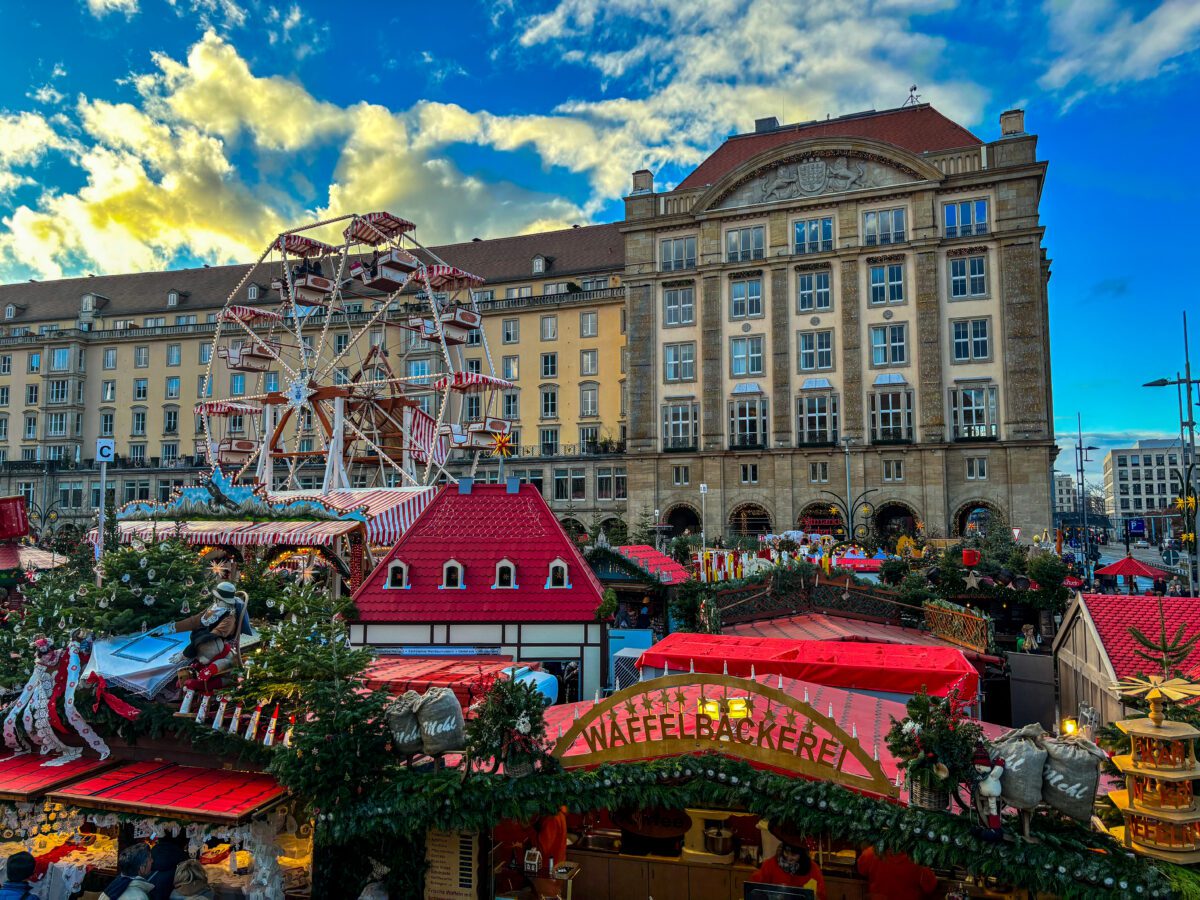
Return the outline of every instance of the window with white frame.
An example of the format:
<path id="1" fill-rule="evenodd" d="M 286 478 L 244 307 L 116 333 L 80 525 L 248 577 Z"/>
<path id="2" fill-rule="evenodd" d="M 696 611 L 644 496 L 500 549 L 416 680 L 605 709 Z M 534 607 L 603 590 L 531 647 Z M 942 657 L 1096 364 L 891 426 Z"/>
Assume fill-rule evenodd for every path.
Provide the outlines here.
<path id="1" fill-rule="evenodd" d="M 904 481 L 903 460 L 897 459 L 884 459 L 882 462 L 882 480 L 885 482 L 899 482 Z"/>
<path id="2" fill-rule="evenodd" d="M 532 297 L 532 286 L 525 286 L 521 286 L 509 287 L 505 289 L 505 299 L 512 299 Z"/>
<path id="3" fill-rule="evenodd" d="M 230 395 L 236 397 L 245 395 L 245 375 L 242 373 L 232 373 L 230 377 Z"/>
<path id="4" fill-rule="evenodd" d="M 135 408 L 132 413 L 132 423 L 131 434 L 138 436 L 142 436 L 146 434 L 146 422 L 147 414 L 145 410 Z"/>
<path id="5" fill-rule="evenodd" d="M 557 322 L 557 315 L 541 316 L 540 323 L 540 327 L 541 339 L 544 341 L 557 340 L 558 335 Z"/>
<path id="6" fill-rule="evenodd" d="M 829 465 L 827 461 L 813 462 L 809 463 L 810 471 L 810 483 L 827 483 L 829 480 Z"/>
<path id="7" fill-rule="evenodd" d="M 827 271 L 805 272 L 799 273 L 797 280 L 798 312 L 814 312 L 827 311 L 832 308 L 832 299 L 830 283 L 831 273 Z"/>
<path id="8" fill-rule="evenodd" d="M 558 282 L 548 282 L 543 285 L 542 292 L 545 296 L 564 294 L 569 291 L 569 283 L 564 281 Z"/>
<path id="9" fill-rule="evenodd" d="M 0 440 L 7 441 L 9 434 L 9 420 L 7 416 L 0 417 Z"/>
<path id="10" fill-rule="evenodd" d="M 53 380 L 49 382 L 48 398 L 48 402 L 54 404 L 59 404 L 68 402 L 70 393 L 69 390 L 69 382 L 65 380 Z"/>
<path id="11" fill-rule="evenodd" d="M 726 232 L 726 262 L 733 262 L 755 260 L 764 258 L 764 226 L 751 226 L 741 228 L 731 229 Z"/>
<path id="12" fill-rule="evenodd" d="M 872 355 L 872 366 L 877 367 L 899 366 L 907 364 L 907 325 L 903 323 L 870 327 Z"/>
<path id="13" fill-rule="evenodd" d="M 664 322 L 666 326 L 689 325 L 695 322 L 694 298 L 694 290 L 692 286 L 666 289 L 664 293 Z"/>
<path id="14" fill-rule="evenodd" d="M 863 225 L 864 245 L 869 246 L 884 245 L 904 242 L 906 238 L 905 224 L 906 218 L 904 207 L 881 210 L 869 211 L 864 213 Z"/>
<path id="15" fill-rule="evenodd" d="M 180 396 L 180 376 L 171 376 L 166 379 L 165 388 L 165 395 L 166 399 L 178 399 Z"/>
<path id="16" fill-rule="evenodd" d="M 676 465 L 672 467 L 673 471 L 673 484 L 676 486 L 687 486 L 690 482 L 690 467 L 687 465 Z"/>
<path id="17" fill-rule="evenodd" d="M 169 367 L 176 367 L 181 365 L 181 345 L 177 343 L 168 344 L 166 356 L 166 365 Z"/>
<path id="18" fill-rule="evenodd" d="M 559 448 L 559 430 L 556 428 L 541 428 L 539 432 L 539 445 L 540 453 L 545 456 L 550 456 L 557 455 Z"/>
<path id="19" fill-rule="evenodd" d="M 986 256 L 982 255 L 953 257 L 949 260 L 950 280 L 950 298 L 957 299 L 987 296 Z"/>
<path id="20" fill-rule="evenodd" d="M 872 440 L 878 442 L 909 441 L 913 440 L 913 415 L 912 392 L 908 390 L 884 390 L 871 393 L 871 432 Z"/>
<path id="21" fill-rule="evenodd" d="M 66 413 L 60 412 L 54 412 L 47 415 L 47 427 L 46 432 L 48 437 L 62 437 L 67 435 L 67 417 Z M 136 420 L 137 412 L 135 411 L 134 415 Z"/>
<path id="22" fill-rule="evenodd" d="M 832 330 L 800 332 L 798 349 L 799 367 L 801 371 L 829 370 L 833 368 L 833 334 Z"/>
<path id="23" fill-rule="evenodd" d="M 12 358 L 11 354 L 0 355 L 0 375 L 10 375 L 12 371 Z"/>
<path id="24" fill-rule="evenodd" d="M 41 353 L 38 351 L 33 351 L 28 354 L 27 365 L 27 371 L 32 374 L 41 372 Z"/>
<path id="25" fill-rule="evenodd" d="M 134 383 L 133 400 L 148 400 L 148 379 L 142 378 L 134 379 Z"/>
<path id="26" fill-rule="evenodd" d="M 803 445 L 820 444 L 834 444 L 839 440 L 838 419 L 838 395 L 834 393 L 806 393 L 797 398 L 797 423 L 798 443 Z"/>
<path id="27" fill-rule="evenodd" d="M 514 355 L 512 356 L 504 356 L 502 359 L 502 378 L 509 381 L 517 381 L 519 378 L 519 357 Z"/>
<path id="28" fill-rule="evenodd" d="M 199 345 L 199 362 L 202 364 L 207 364 L 212 359 L 212 345 L 206 342 Z"/>
<path id="29" fill-rule="evenodd" d="M 571 588 L 568 578 L 568 571 L 566 563 L 560 559 L 555 559 L 550 565 L 546 585 L 546 589 Z"/>
<path id="30" fill-rule="evenodd" d="M 502 320 L 502 343 L 507 344 L 514 344 L 519 342 L 520 329 L 519 328 L 519 319 L 511 318 Z"/>
<path id="31" fill-rule="evenodd" d="M 695 380 L 695 342 L 664 344 L 664 381 L 669 382 L 691 381 Z"/>
<path id="32" fill-rule="evenodd" d="M 584 277 L 580 279 L 580 287 L 582 291 L 589 291 L 607 289 L 611 279 L 607 276 L 593 276 L 591 277 Z"/>
<path id="33" fill-rule="evenodd" d="M 179 457 L 178 448 L 179 446 L 177 442 L 163 442 L 160 446 L 160 461 L 162 465 L 167 466 L 173 465 L 177 462 Z"/>
<path id="34" fill-rule="evenodd" d="M 0 407 L 7 407 L 10 402 L 10 386 L 4 385 L 0 387 Z"/>
<path id="35" fill-rule="evenodd" d="M 755 278 L 732 281 L 730 285 L 730 317 L 734 319 L 761 317 L 763 313 L 761 279 Z"/>
<path id="36" fill-rule="evenodd" d="M 114 431 L 115 413 L 108 411 L 100 413 L 100 435 L 110 437 L 114 435 Z"/>
<path id="37" fill-rule="evenodd" d="M 744 484 L 754 484 L 758 483 L 758 463 L 745 463 L 740 466 L 741 472 L 740 482 Z"/>
<path id="38" fill-rule="evenodd" d="M 149 346 L 139 346 L 135 347 L 134 358 L 135 367 L 144 368 L 149 366 Z"/>
<path id="39" fill-rule="evenodd" d="M 40 388 L 40 384 L 32 384 L 26 385 L 26 406 L 35 406 L 39 404 Z"/>
<path id="40" fill-rule="evenodd" d="M 794 253 L 799 254 L 807 254 L 833 251 L 833 218 L 828 216 L 795 221 L 794 227 Z"/>
<path id="41" fill-rule="evenodd" d="M 599 415 L 598 400 L 598 386 L 594 383 L 585 383 L 580 385 L 580 417 L 594 417 Z"/>
<path id="42" fill-rule="evenodd" d="M 464 417 L 467 421 L 474 422 L 478 422 L 481 418 L 482 397 L 477 393 L 471 393 L 464 396 L 463 413 Z"/>
<path id="43" fill-rule="evenodd" d="M 598 375 L 598 351 L 593 349 L 580 350 L 580 376 L 594 376 Z"/>
<path id="44" fill-rule="evenodd" d="M 958 385 L 949 390 L 953 439 L 994 438 L 998 436 L 998 417 L 997 386 L 988 382 L 970 385 Z"/>
<path id="45" fill-rule="evenodd" d="M 540 274 L 545 272 L 546 268 L 546 262 L 545 257 L 538 255 L 533 258 L 532 263 L 532 272 L 535 274 Z"/>
<path id="46" fill-rule="evenodd" d="M 664 240 L 660 242 L 660 267 L 662 271 L 672 271 L 695 268 L 696 264 L 696 237 L 684 237 Z"/>
<path id="47" fill-rule="evenodd" d="M 496 566 L 495 579 L 492 587 L 496 589 L 513 589 L 517 587 L 515 576 L 515 564 L 510 560 L 506 558 L 498 562 Z"/>
<path id="48" fill-rule="evenodd" d="M 503 418 L 510 420 L 519 418 L 519 392 L 515 391 L 507 391 L 503 393 L 502 410 L 502 414 Z"/>
<path id="49" fill-rule="evenodd" d="M 117 348 L 105 348 L 103 352 L 102 368 L 106 370 L 116 370 L 118 365 Z"/>
<path id="50" fill-rule="evenodd" d="M 945 237 L 950 238 L 954 237 L 986 234 L 989 230 L 988 219 L 988 200 L 984 198 L 944 204 L 944 217 Z"/>
<path id="51" fill-rule="evenodd" d="M 904 266 L 902 262 L 881 265 L 873 265 L 869 267 L 870 285 L 870 299 L 872 304 L 879 305 L 889 303 L 903 303 L 905 299 L 904 282 Z"/>
<path id="52" fill-rule="evenodd" d="M 557 387 L 552 386 L 542 387 L 540 392 L 541 404 L 541 417 L 545 419 L 550 419 L 557 418 L 558 414 L 558 400 Z"/>
<path id="53" fill-rule="evenodd" d="M 27 414 L 24 418 L 24 428 L 23 437 L 27 440 L 33 440 L 37 438 L 38 422 L 38 418 L 36 414 Z"/>
<path id="54" fill-rule="evenodd" d="M 956 362 L 985 361 L 991 359 L 988 318 L 967 320 L 952 321 L 952 358 Z"/>
<path id="55" fill-rule="evenodd" d="M 598 313 L 595 311 L 582 311 L 580 314 L 580 338 L 598 337 Z"/>
<path id="56" fill-rule="evenodd" d="M 987 480 L 987 457 L 967 457 L 965 461 L 966 469 L 966 476 L 967 480 Z"/>
<path id="57" fill-rule="evenodd" d="M 443 567 L 442 584 L 442 588 L 449 589 L 461 589 L 465 587 L 464 570 L 462 564 L 457 561 L 452 559 L 444 563 Z"/>
<path id="58" fill-rule="evenodd" d="M 71 353 L 70 348 L 56 348 L 51 351 L 50 362 L 50 370 L 54 372 L 65 372 L 69 370 Z"/>
<path id="59" fill-rule="evenodd" d="M 729 404 L 730 445 L 732 449 L 747 448 L 760 448 L 765 446 L 767 431 L 767 399 L 759 397 L 733 400 Z"/>
<path id="60" fill-rule="evenodd" d="M 764 340 L 762 336 L 731 338 L 730 369 L 731 377 L 758 376 L 764 374 L 764 357 L 763 352 Z"/>
<path id="61" fill-rule="evenodd" d="M 388 575 L 386 583 L 386 588 L 391 589 L 407 589 L 409 586 L 408 575 L 408 567 L 406 563 L 398 560 L 393 560 L 388 567 Z"/>
<path id="62" fill-rule="evenodd" d="M 558 374 L 558 366 L 557 353 L 553 352 L 541 354 L 541 378 L 555 378 Z"/>
<path id="63" fill-rule="evenodd" d="M 662 408 L 662 450 L 694 450 L 698 445 L 699 415 L 699 405 L 692 402 L 666 403 Z"/>

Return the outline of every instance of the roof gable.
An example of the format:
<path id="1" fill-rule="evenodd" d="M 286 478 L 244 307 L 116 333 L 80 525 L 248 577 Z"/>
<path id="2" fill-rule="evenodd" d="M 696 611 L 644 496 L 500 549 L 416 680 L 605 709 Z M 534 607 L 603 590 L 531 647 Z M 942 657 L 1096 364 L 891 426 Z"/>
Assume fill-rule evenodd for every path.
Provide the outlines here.
<path id="1" fill-rule="evenodd" d="M 891 144 L 917 154 L 981 145 L 980 139 L 930 106 L 924 104 L 877 112 L 850 115 L 829 120 L 787 126 L 767 132 L 739 135 L 729 138 L 678 185 L 678 189 L 692 189 L 714 184 L 726 175 L 764 151 L 786 144 L 820 138 L 865 138 Z"/>
<path id="2" fill-rule="evenodd" d="M 1102 595 L 1090 594 L 1083 596 L 1082 604 L 1096 632 L 1100 645 L 1106 654 L 1117 677 L 1122 678 L 1153 670 L 1153 664 L 1135 652 L 1142 647 L 1129 632 L 1129 626 L 1135 626 L 1151 639 L 1156 639 L 1159 629 L 1158 598 L 1151 596 Z M 1190 598 L 1164 597 L 1162 603 L 1168 637 L 1172 637 L 1181 625 L 1185 625 L 1185 639 L 1200 630 L 1200 602 Z M 1200 643 L 1180 668 L 1186 671 L 1200 666 Z"/>
<path id="3" fill-rule="evenodd" d="M 534 485 L 522 484 L 516 493 L 509 493 L 504 485 L 474 484 L 467 493 L 453 485 L 444 486 L 353 596 L 362 622 L 592 622 L 603 593 L 600 584 Z M 454 559 L 463 566 L 463 588 L 441 588 L 444 563 Z M 408 588 L 387 588 L 388 569 L 394 560 L 408 566 Z M 494 588 L 497 564 L 505 560 L 515 565 L 515 587 Z M 569 588 L 549 588 L 550 564 L 558 559 L 566 563 Z"/>

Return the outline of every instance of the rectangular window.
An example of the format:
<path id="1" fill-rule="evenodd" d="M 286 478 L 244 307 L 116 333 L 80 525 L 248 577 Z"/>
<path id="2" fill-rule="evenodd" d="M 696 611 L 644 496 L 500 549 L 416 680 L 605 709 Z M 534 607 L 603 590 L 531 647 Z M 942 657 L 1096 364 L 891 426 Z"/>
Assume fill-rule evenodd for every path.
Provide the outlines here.
<path id="1" fill-rule="evenodd" d="M 557 388 L 553 387 L 541 388 L 541 418 L 557 418 L 558 413 L 557 396 Z"/>
<path id="2" fill-rule="evenodd" d="M 810 483 L 827 483 L 829 480 L 829 471 L 828 462 L 812 462 L 810 465 Z"/>
<path id="3" fill-rule="evenodd" d="M 37 384 L 26 385 L 26 406 L 36 406 L 39 401 L 40 386 Z"/>
<path id="4" fill-rule="evenodd" d="M 661 271 L 671 271 L 695 268 L 696 264 L 696 237 L 691 237 L 663 240 L 660 244 Z"/>
<path id="5" fill-rule="evenodd" d="M 199 362 L 202 364 L 207 364 L 212 359 L 212 345 L 209 343 L 203 343 L 199 345 Z"/>
<path id="6" fill-rule="evenodd" d="M 764 374 L 763 336 L 731 339 L 731 377 L 755 376 Z"/>
<path id="7" fill-rule="evenodd" d="M 48 399 L 48 403 L 66 403 L 69 398 L 69 383 L 65 380 L 53 380 L 49 382 Z"/>
<path id="8" fill-rule="evenodd" d="M 512 381 L 517 381 L 519 377 L 519 356 L 504 356 L 502 359 L 502 376 L 505 380 Z"/>
<path id="9" fill-rule="evenodd" d="M 764 226 L 759 226 L 732 229 L 726 232 L 726 262 L 733 262 L 755 260 L 764 258 Z"/>
<path id="10" fill-rule="evenodd" d="M 836 394 L 805 394 L 797 399 L 798 442 L 802 445 L 836 444 L 839 438 L 838 425 L 838 398 Z"/>
<path id="11" fill-rule="evenodd" d="M 882 480 L 885 482 L 900 482 L 904 480 L 903 469 L 903 461 L 896 459 L 886 459 L 882 461 Z"/>
<path id="12" fill-rule="evenodd" d="M 620 500 L 627 500 L 627 479 L 626 470 L 623 466 L 614 468 L 614 477 L 615 499 Z"/>
<path id="13" fill-rule="evenodd" d="M 198 376 L 197 393 L 198 398 L 212 397 L 213 389 L 212 380 L 206 375 L 202 374 Z"/>
<path id="14" fill-rule="evenodd" d="M 475 359 L 469 359 L 465 360 L 466 369 L 464 370 L 469 374 L 482 374 L 482 360 L 477 358 Z"/>
<path id="15" fill-rule="evenodd" d="M 698 446 L 699 408 L 696 403 L 675 403 L 662 406 L 662 442 L 663 450 L 694 450 Z"/>
<path id="16" fill-rule="evenodd" d="M 761 317 L 763 313 L 761 283 L 760 279 L 732 281 L 730 287 L 731 311 L 731 318 L 736 319 L 754 317 Z"/>
<path id="17" fill-rule="evenodd" d="M 570 470 L 571 500 L 584 500 L 586 496 L 586 471 L 581 468 L 574 468 Z"/>
<path id="18" fill-rule="evenodd" d="M 0 355 L 0 375 L 10 375 L 12 370 L 12 358 L 11 354 Z"/>
<path id="19" fill-rule="evenodd" d="M 56 372 L 64 372 L 69 370 L 70 366 L 70 348 L 56 348 L 51 351 L 51 361 L 50 370 Z"/>
<path id="20" fill-rule="evenodd" d="M 103 412 L 100 417 L 100 434 L 103 436 L 113 436 L 114 432 L 114 413 L 110 412 Z"/>
<path id="21" fill-rule="evenodd" d="M 146 444 L 130 444 L 128 448 L 130 461 L 140 465 L 144 465 L 146 460 Z M 141 494 L 141 485 L 145 484 L 145 498 L 135 497 L 135 499 L 149 499 L 149 482 L 139 482 L 137 485 L 137 492 Z M 132 483 L 127 483 L 126 487 L 129 488 Z"/>
<path id="22" fill-rule="evenodd" d="M 559 444 L 558 428 L 541 428 L 539 434 L 540 451 L 542 455 L 551 456 L 558 454 Z"/>
<path id="23" fill-rule="evenodd" d="M 425 385 L 429 383 L 430 370 L 430 361 L 427 359 L 416 359 L 414 360 L 408 360 L 406 364 L 406 375 L 413 384 L 420 385 Z"/>
<path id="24" fill-rule="evenodd" d="M 969 480 L 987 480 L 987 457 L 966 457 L 966 478 Z"/>
<path id="25" fill-rule="evenodd" d="M 950 390 L 950 401 L 953 439 L 994 438 L 998 436 L 998 415 L 997 386 L 990 384 L 973 385 L 956 387 Z"/>
<path id="26" fill-rule="evenodd" d="M 134 410 L 132 414 L 132 425 L 131 434 L 137 436 L 144 436 L 146 433 L 146 414 L 145 410 Z"/>
<path id="27" fill-rule="evenodd" d="M 8 407 L 10 400 L 10 388 L 7 384 L 3 386 L 0 386 L 0 407 Z"/>
<path id="28" fill-rule="evenodd" d="M 986 296 L 987 292 L 986 257 L 982 255 L 951 258 L 950 263 L 950 295 L 952 299 L 957 299 Z"/>
<path id="29" fill-rule="evenodd" d="M 567 282 L 550 282 L 543 285 L 542 291 L 543 295 L 550 295 L 563 294 L 568 292 L 569 286 Z"/>
<path id="30" fill-rule="evenodd" d="M 803 312 L 829 311 L 832 307 L 829 270 L 820 272 L 800 273 L 798 277 L 798 311 Z"/>
<path id="31" fill-rule="evenodd" d="M 580 357 L 580 372 L 581 376 L 594 376 L 598 375 L 598 351 L 593 349 L 591 350 L 582 350 Z"/>
<path id="32" fill-rule="evenodd" d="M 507 391 L 503 393 L 502 410 L 502 414 L 504 419 L 511 420 L 519 419 L 519 393 L 516 391 Z"/>
<path id="33" fill-rule="evenodd" d="M 815 332 L 801 332 L 799 338 L 799 362 L 801 371 L 829 370 L 833 368 L 833 334 L 831 330 L 824 330 Z"/>
<path id="34" fill-rule="evenodd" d="M 733 400 L 729 405 L 730 429 L 730 449 L 751 449 L 765 446 L 767 430 L 767 401 L 762 398 Z"/>
<path id="35" fill-rule="evenodd" d="M 694 305 L 694 289 L 690 287 L 668 289 L 664 291 L 664 324 L 668 326 L 693 324 L 695 320 Z"/>
<path id="36" fill-rule="evenodd" d="M 164 424 L 163 428 L 165 434 L 174 434 L 178 432 L 178 410 L 174 409 L 164 409 Z"/>
<path id="37" fill-rule="evenodd" d="M 177 343 L 167 345 L 166 362 L 167 367 L 178 367 L 181 363 L 181 345 Z"/>
<path id="38" fill-rule="evenodd" d="M 149 366 L 149 346 L 139 346 L 135 347 L 134 360 L 135 367 L 144 368 Z"/>
<path id="39" fill-rule="evenodd" d="M 883 391 L 871 394 L 871 416 L 872 440 L 876 442 L 888 442 L 909 441 L 913 440 L 913 423 L 912 392 L 905 390 Z"/>
<path id="40" fill-rule="evenodd" d="M 469 421 L 479 421 L 481 417 L 481 396 L 477 393 L 471 393 L 464 396 L 464 401 L 463 410 L 465 419 Z"/>
<path id="41" fill-rule="evenodd" d="M 592 277 L 584 277 L 580 279 L 580 287 L 583 292 L 608 289 L 610 280 L 608 276 L 594 276 Z"/>
<path id="42" fill-rule="evenodd" d="M 117 369 L 117 348 L 105 348 L 103 352 L 103 359 L 102 366 L 104 370 L 113 370 Z"/>
<path id="43" fill-rule="evenodd" d="M 67 433 L 67 417 L 65 413 L 59 412 L 54 413 L 50 413 L 47 418 L 47 436 L 52 437 L 64 437 Z"/>
<path id="44" fill-rule="evenodd" d="M 691 342 L 664 345 L 664 380 L 668 382 L 691 381 L 695 380 L 695 344 Z"/>
<path id="45" fill-rule="evenodd" d="M 37 438 L 38 419 L 36 415 L 26 415 L 24 421 L 24 439 L 29 440 L 33 440 Z"/>
<path id="46" fill-rule="evenodd" d="M 39 373 L 41 370 L 41 353 L 36 351 L 28 353 L 27 370 L 30 373 Z"/>
<path id="47" fill-rule="evenodd" d="M 556 315 L 541 316 L 540 323 L 540 328 L 541 340 L 546 341 L 557 340 L 558 334 Z"/>
<path id="48" fill-rule="evenodd" d="M 101 396 L 101 402 L 115 402 L 116 396 L 116 389 L 115 391 L 116 382 L 112 380 L 102 381 Z"/>
<path id="49" fill-rule="evenodd" d="M 758 483 L 758 463 L 741 464 L 741 483 L 746 484 L 754 484 Z"/>
<path id="50" fill-rule="evenodd" d="M 952 354 L 955 362 L 983 361 L 990 359 L 990 345 L 987 319 L 960 320 L 952 323 Z"/>
<path id="51" fill-rule="evenodd" d="M 865 212 L 863 232 L 865 246 L 886 245 L 905 241 L 905 208 L 900 208 Z"/>
<path id="52" fill-rule="evenodd" d="M 583 417 L 594 417 L 599 415 L 598 404 L 598 386 L 592 384 L 580 386 L 580 415 Z"/>
<path id="53" fill-rule="evenodd" d="M 977 199 L 945 204 L 944 211 L 945 237 L 950 238 L 954 237 L 986 234 L 988 230 L 988 199 Z"/>
<path id="54" fill-rule="evenodd" d="M 543 353 L 541 356 L 541 378 L 556 378 L 558 374 L 557 353 Z"/>
<path id="55" fill-rule="evenodd" d="M 584 311 L 580 313 L 580 338 L 598 337 L 598 313 L 595 311 Z"/>
<path id="56" fill-rule="evenodd" d="M 613 488 L 612 467 L 601 467 L 596 470 L 596 500 L 613 500 Z"/>
<path id="57" fill-rule="evenodd" d="M 872 304 L 899 303 L 904 302 L 904 267 L 902 262 L 893 264 L 870 266 L 870 296 Z"/>
<path id="58" fill-rule="evenodd" d="M 676 486 L 687 486 L 690 482 L 690 467 L 686 465 L 677 465 L 673 467 L 673 484 Z"/>
<path id="59" fill-rule="evenodd" d="M 6 415 L 5 417 L 0 417 L 0 440 L 7 441 L 9 430 L 9 421 Z"/>
<path id="60" fill-rule="evenodd" d="M 523 298 L 532 296 L 532 286 L 519 286 L 506 288 L 505 293 L 505 298 L 510 299 Z"/>
<path id="61" fill-rule="evenodd" d="M 241 373 L 232 373 L 230 376 L 230 395 L 236 397 L 245 395 L 245 375 Z"/>
<path id="62" fill-rule="evenodd" d="M 512 318 L 502 320 L 502 343 L 507 344 L 514 344 L 519 342 L 520 329 L 519 326 L 519 319 Z"/>
<path id="63" fill-rule="evenodd" d="M 166 379 L 165 392 L 166 399 L 178 399 L 180 396 L 180 376 L 171 376 Z"/>
<path id="64" fill-rule="evenodd" d="M 482 341 L 481 330 L 478 328 L 472 328 L 467 333 L 467 337 L 466 346 L 482 346 Z"/>
<path id="65" fill-rule="evenodd" d="M 799 254 L 807 254 L 833 251 L 833 222 L 832 217 L 823 217 L 796 221 L 794 227 L 794 253 Z"/>
<path id="66" fill-rule="evenodd" d="M 872 366 L 879 367 L 905 365 L 907 361 L 906 338 L 907 327 L 904 323 L 871 327 Z"/>

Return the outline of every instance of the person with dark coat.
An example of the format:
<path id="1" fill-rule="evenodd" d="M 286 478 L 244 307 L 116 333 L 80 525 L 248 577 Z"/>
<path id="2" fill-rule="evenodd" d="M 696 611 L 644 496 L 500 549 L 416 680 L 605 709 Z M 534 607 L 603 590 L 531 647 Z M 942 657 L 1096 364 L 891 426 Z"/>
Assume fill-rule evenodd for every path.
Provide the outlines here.
<path id="1" fill-rule="evenodd" d="M 637 616 L 636 624 L 636 628 L 641 629 L 647 629 L 651 627 L 651 621 L 649 607 L 644 602 Z"/>
<path id="2" fill-rule="evenodd" d="M 119 854 L 118 861 L 119 876 L 107 885 L 99 900 L 153 900 L 155 885 L 147 880 L 152 870 L 152 855 L 149 846 L 142 841 L 128 847 Z"/>
<path id="3" fill-rule="evenodd" d="M 31 895 L 32 887 L 29 880 L 33 877 L 36 867 L 36 861 L 32 854 L 26 851 L 21 851 L 11 855 L 7 860 L 6 871 L 6 880 L 0 888 L 0 900 L 21 900 Z"/>
<path id="4" fill-rule="evenodd" d="M 148 880 L 154 885 L 153 900 L 169 900 L 174 886 L 177 866 L 190 857 L 180 845 L 168 839 L 162 839 L 155 844 L 151 852 L 152 860 L 152 869 Z"/>

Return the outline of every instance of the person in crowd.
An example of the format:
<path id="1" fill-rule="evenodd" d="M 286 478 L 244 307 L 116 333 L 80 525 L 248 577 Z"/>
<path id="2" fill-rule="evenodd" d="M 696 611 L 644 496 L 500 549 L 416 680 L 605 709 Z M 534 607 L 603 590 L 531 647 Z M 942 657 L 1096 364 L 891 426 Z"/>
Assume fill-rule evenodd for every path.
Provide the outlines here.
<path id="1" fill-rule="evenodd" d="M 1171 578 L 1167 586 L 1167 594 L 1170 596 L 1183 596 L 1184 591 L 1182 582 L 1177 575 Z"/>
<path id="2" fill-rule="evenodd" d="M 6 880 L 0 888 L 0 900 L 19 900 L 31 896 L 32 887 L 30 881 L 35 872 L 36 862 L 32 854 L 26 851 L 20 851 L 9 856 L 6 865 Z"/>
<path id="3" fill-rule="evenodd" d="M 169 896 L 169 900 L 191 900 L 191 898 L 203 898 L 210 900 L 215 896 L 213 890 L 209 884 L 206 872 L 203 866 L 198 860 L 186 859 L 176 867 L 173 889 Z"/>
<path id="4" fill-rule="evenodd" d="M 147 879 L 151 873 L 153 864 L 151 849 L 146 843 L 140 842 L 130 846 L 121 852 L 118 858 L 118 875 L 105 889 L 99 900 L 153 900 L 155 885 Z"/>
<path id="5" fill-rule="evenodd" d="M 867 880 L 867 900 L 926 900 L 935 896 L 938 880 L 932 869 L 917 864 L 904 853 L 877 854 L 874 847 L 869 847 L 858 857 L 857 869 Z"/>
<path id="6" fill-rule="evenodd" d="M 629 610 L 625 602 L 620 602 L 618 608 L 615 620 L 615 627 L 619 629 L 626 629 L 631 627 L 631 622 Z"/>
<path id="7" fill-rule="evenodd" d="M 161 839 L 152 847 L 152 870 L 148 879 L 154 886 L 153 900 L 169 900 L 175 881 L 177 866 L 189 858 L 187 852 L 178 844 L 168 839 Z"/>
<path id="8" fill-rule="evenodd" d="M 807 849 L 803 846 L 781 842 L 775 856 L 765 861 L 755 872 L 749 880 L 754 883 L 806 888 L 814 892 L 818 900 L 826 900 L 826 888 L 820 868 L 812 860 Z"/>
<path id="9" fill-rule="evenodd" d="M 644 601 L 637 617 L 636 628 L 641 629 L 647 629 L 651 627 L 651 623 L 649 607 Z"/>
<path id="10" fill-rule="evenodd" d="M 1034 625 L 1030 624 L 1025 624 L 1022 628 L 1022 634 L 1017 640 L 1017 648 L 1019 652 L 1032 653 L 1036 652 L 1040 649 L 1041 640 L 1040 636 L 1037 632 Z"/>

